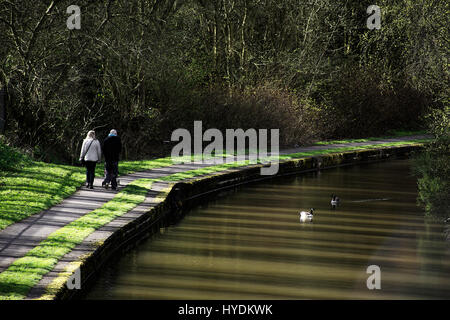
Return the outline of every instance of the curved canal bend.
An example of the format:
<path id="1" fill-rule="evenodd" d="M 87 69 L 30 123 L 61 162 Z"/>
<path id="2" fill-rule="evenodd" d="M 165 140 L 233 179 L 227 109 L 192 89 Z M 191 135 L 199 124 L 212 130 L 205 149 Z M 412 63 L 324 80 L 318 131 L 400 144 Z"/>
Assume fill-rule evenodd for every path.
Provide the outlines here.
<path id="1" fill-rule="evenodd" d="M 369 299 L 450 298 L 450 252 L 442 236 L 442 227 L 424 218 L 423 213 L 416 205 L 416 179 L 411 176 L 409 160 L 392 161 L 326 170 L 322 172 L 277 178 L 267 182 L 248 185 L 218 196 L 204 205 L 194 209 L 177 225 L 164 229 L 162 233 L 146 241 L 106 269 L 86 297 L 88 299 L 306 299 Z M 368 290 L 366 284 L 368 276 L 366 272 L 369 265 L 378 265 L 381 269 L 381 290 Z M 313 223 L 301 224 L 297 212 L 312 207 L 317 208 Z M 331 210 L 329 205 L 331 193 L 337 193 L 343 202 L 337 210 Z"/>

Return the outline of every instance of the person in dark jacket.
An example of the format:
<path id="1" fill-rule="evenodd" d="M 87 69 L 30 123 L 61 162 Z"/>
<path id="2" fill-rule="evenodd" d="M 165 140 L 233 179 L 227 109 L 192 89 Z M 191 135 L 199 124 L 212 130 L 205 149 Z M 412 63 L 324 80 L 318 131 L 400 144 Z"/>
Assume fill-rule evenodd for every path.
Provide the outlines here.
<path id="1" fill-rule="evenodd" d="M 104 181 L 102 182 L 102 186 L 107 188 L 110 182 L 113 190 L 117 189 L 118 164 L 122 146 L 120 137 L 118 137 L 116 129 L 115 131 L 113 128 L 108 136 L 104 141 L 103 146 L 103 152 L 105 159 L 105 165 L 106 175 Z"/>

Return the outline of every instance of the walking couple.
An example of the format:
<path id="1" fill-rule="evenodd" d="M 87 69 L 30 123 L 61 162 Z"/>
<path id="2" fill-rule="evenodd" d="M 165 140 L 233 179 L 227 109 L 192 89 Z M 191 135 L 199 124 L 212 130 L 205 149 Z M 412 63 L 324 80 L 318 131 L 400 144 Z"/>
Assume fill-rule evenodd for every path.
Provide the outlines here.
<path id="1" fill-rule="evenodd" d="M 120 137 L 118 137 L 116 130 L 112 129 L 103 143 L 103 152 L 105 160 L 105 178 L 102 183 L 103 187 L 108 188 L 110 183 L 113 190 L 117 190 L 118 164 L 122 146 Z M 86 187 L 93 189 L 93 185 L 94 181 L 96 164 L 101 161 L 102 149 L 100 143 L 96 138 L 95 131 L 90 130 L 83 142 L 80 155 L 80 161 L 86 168 Z"/>

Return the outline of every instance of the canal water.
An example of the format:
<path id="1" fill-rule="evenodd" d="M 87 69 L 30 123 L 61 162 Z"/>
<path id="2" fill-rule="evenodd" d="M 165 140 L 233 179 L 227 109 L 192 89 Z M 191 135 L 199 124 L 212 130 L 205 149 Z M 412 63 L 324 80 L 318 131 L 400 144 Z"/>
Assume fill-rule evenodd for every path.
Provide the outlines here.
<path id="1" fill-rule="evenodd" d="M 442 226 L 424 218 L 422 210 L 416 206 L 417 188 L 408 160 L 392 160 L 392 161 L 331 169 L 320 172 L 278 178 L 265 182 L 247 185 L 219 195 L 206 204 L 192 209 L 180 223 L 165 229 L 107 267 L 85 298 L 89 299 L 424 299 L 435 298 L 450 299 L 450 251 L 442 236 Z M 380 267 L 380 289 L 368 290 L 367 282 L 372 273 L 367 273 L 368 267 L 373 265 Z M 297 212 L 316 208 L 312 223 L 301 223 Z M 333 211 L 329 202 L 333 192 L 341 198 L 341 205 Z M 369 283 L 376 283 L 372 276 Z"/>

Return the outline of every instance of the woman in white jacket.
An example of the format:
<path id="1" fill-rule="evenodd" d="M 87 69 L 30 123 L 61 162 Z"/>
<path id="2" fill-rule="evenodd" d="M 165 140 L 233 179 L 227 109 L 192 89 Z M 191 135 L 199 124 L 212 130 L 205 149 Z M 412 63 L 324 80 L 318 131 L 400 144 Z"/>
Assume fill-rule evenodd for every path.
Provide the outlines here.
<path id="1" fill-rule="evenodd" d="M 101 161 L 101 147 L 100 142 L 96 139 L 95 135 L 95 131 L 89 131 L 86 138 L 83 142 L 80 155 L 80 161 L 84 160 L 86 168 L 86 186 L 91 189 L 93 189 L 93 185 L 94 181 L 96 164 Z"/>

